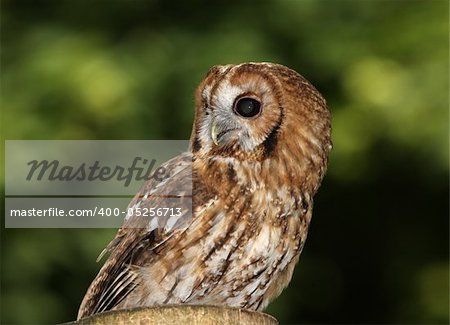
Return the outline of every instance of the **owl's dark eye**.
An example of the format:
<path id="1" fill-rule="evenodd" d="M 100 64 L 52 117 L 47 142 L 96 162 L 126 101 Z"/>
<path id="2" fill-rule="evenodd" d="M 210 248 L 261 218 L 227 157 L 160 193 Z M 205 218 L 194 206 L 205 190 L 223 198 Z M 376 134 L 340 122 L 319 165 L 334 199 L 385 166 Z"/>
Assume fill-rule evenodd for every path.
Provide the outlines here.
<path id="1" fill-rule="evenodd" d="M 234 106 L 234 112 L 238 115 L 245 118 L 249 118 L 254 117 L 260 113 L 261 109 L 261 103 L 257 100 L 253 98 L 245 97 L 244 97 L 237 100 Z"/>

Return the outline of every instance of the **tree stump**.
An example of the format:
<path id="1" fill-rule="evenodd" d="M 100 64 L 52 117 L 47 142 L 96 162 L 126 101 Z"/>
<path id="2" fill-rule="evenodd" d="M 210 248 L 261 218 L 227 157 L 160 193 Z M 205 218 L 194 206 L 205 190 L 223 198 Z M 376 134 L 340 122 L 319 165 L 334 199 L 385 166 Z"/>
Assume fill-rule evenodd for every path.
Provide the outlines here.
<path id="1" fill-rule="evenodd" d="M 125 310 L 112 311 L 94 315 L 75 322 L 67 323 L 67 325 L 111 325 L 115 324 L 120 325 L 165 325 L 172 324 L 195 325 L 277 325 L 278 321 L 273 317 L 267 314 L 243 309 L 214 306 L 188 305 L 175 305 L 171 306 L 167 306 L 140 308 Z"/>

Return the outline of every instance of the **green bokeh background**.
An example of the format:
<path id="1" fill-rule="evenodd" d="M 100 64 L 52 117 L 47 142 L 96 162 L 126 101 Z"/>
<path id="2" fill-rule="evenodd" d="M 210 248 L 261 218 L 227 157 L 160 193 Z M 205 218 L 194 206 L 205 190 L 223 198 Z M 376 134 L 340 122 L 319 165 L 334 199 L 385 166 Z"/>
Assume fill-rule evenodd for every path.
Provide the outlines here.
<path id="1" fill-rule="evenodd" d="M 316 198 L 314 216 L 308 240 L 290 286 L 267 310 L 283 323 L 449 323 L 448 120 L 448 25 L 449 5 L 447 1 L 219 1 L 56 1 L 27 1 L 3 0 L 1 10 L 1 103 L 3 139 L 188 139 L 193 118 L 193 90 L 211 65 L 252 61 L 271 61 L 286 65 L 300 72 L 323 93 L 332 111 L 334 146 L 327 176 Z M 110 229 L 1 229 L 1 323 L 53 323 L 73 320 L 84 292 L 100 266 L 94 259 L 116 232 Z"/>

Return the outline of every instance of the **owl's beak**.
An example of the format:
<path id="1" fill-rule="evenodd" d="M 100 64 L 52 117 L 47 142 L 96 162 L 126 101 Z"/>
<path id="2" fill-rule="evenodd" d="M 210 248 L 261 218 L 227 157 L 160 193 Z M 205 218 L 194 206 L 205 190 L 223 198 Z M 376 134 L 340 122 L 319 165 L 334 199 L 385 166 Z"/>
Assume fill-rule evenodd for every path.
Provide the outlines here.
<path id="1" fill-rule="evenodd" d="M 218 134 L 217 129 L 217 125 L 215 121 L 213 119 L 211 130 L 211 136 L 212 140 L 216 146 L 217 144 L 218 146 L 218 137 L 217 139 Z"/>
<path id="2" fill-rule="evenodd" d="M 211 126 L 210 135 L 211 133 L 211 138 L 213 142 L 216 146 L 220 144 L 220 142 L 223 142 L 224 136 L 228 134 L 230 132 L 236 130 L 236 128 L 230 128 L 225 125 L 218 123 L 214 120 L 213 119 Z"/>

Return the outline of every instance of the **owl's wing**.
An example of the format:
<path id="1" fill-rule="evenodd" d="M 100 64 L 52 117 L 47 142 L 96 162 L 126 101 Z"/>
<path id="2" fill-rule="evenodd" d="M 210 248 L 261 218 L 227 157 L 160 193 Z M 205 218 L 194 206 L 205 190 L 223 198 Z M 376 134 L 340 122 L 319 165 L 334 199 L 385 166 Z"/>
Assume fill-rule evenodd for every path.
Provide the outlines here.
<path id="1" fill-rule="evenodd" d="M 166 176 L 162 181 L 151 178 L 146 182 L 141 190 L 129 204 L 129 209 L 134 209 L 135 213 L 127 216 L 122 227 L 114 238 L 101 254 L 99 258 L 106 252 L 112 253 L 90 286 L 81 304 L 78 315 L 78 319 L 97 313 L 109 310 L 120 303 L 136 286 L 137 275 L 133 270 L 134 262 L 142 258 L 143 254 L 155 254 L 160 246 L 168 239 L 181 233 L 192 223 L 193 211 L 203 206 L 212 199 L 215 194 L 208 190 L 192 170 L 192 156 L 188 152 L 174 158 L 161 166 L 167 171 Z M 171 208 L 176 209 L 181 207 L 181 211 L 174 210 L 166 217 L 156 216 L 158 208 Z M 149 215 L 150 208 L 154 208 L 155 216 Z M 148 216 L 138 216 L 138 211 Z"/>

